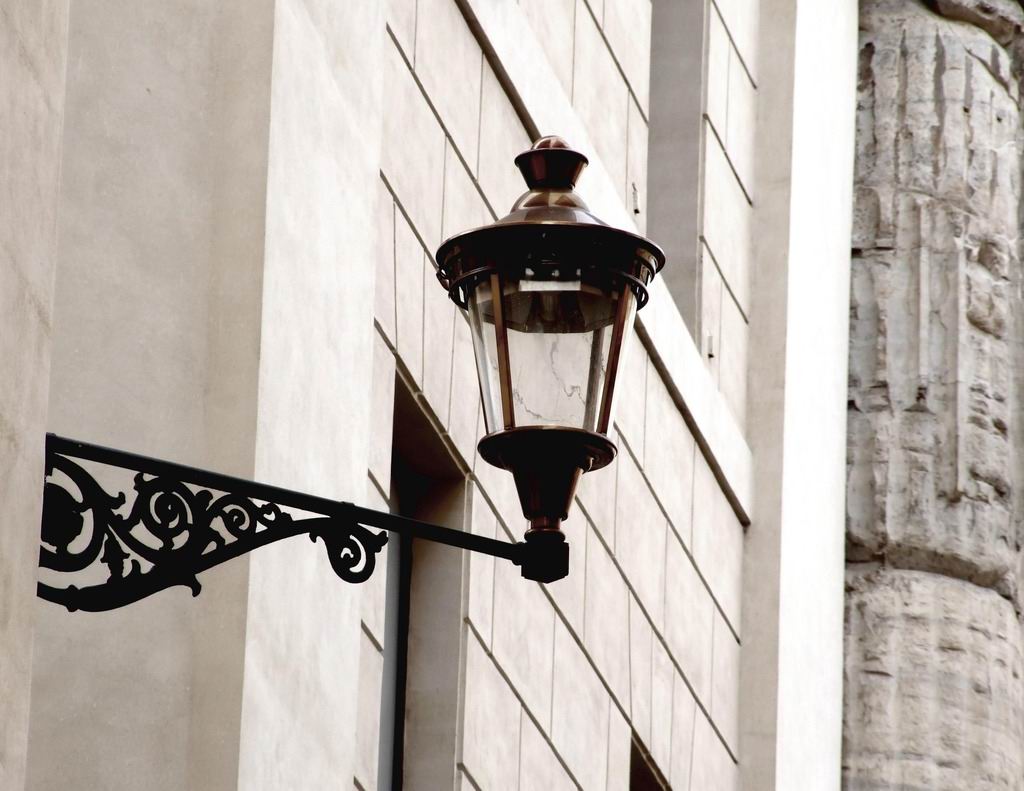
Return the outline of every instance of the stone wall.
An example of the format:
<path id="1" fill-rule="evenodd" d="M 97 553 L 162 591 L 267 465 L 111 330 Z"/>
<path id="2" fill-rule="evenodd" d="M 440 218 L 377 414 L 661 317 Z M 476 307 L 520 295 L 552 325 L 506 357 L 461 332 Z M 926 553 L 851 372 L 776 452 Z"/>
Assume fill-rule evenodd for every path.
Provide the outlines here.
<path id="1" fill-rule="evenodd" d="M 26 773 L 33 638 L 35 586 L 46 418 L 53 322 L 53 280 L 56 256 L 59 155 L 63 122 L 68 0 L 16 0 L 0 5 L 0 70 L 4 75 L 0 90 L 0 213 L 0 423 L 0 789 L 21 789 Z"/>
<path id="2" fill-rule="evenodd" d="M 449 768 L 461 788 L 627 788 L 631 732 L 635 732 L 673 788 L 737 789 L 739 637 L 743 527 L 677 403 L 678 392 L 707 386 L 730 429 L 721 431 L 738 450 L 746 448 L 736 423 L 717 391 L 717 376 L 698 364 L 692 384 L 677 380 L 676 353 L 650 338 L 686 340 L 684 326 L 666 291 L 641 315 L 648 341 L 631 338 L 617 410 L 619 457 L 612 467 L 585 477 L 566 530 L 573 552 L 570 578 L 547 586 L 523 581 L 516 568 L 483 556 L 465 555 L 460 661 L 463 675 L 459 716 L 460 741 Z M 487 536 L 517 541 L 525 526 L 510 475 L 484 464 L 474 448 L 482 429 L 468 323 L 435 280 L 431 254 L 444 237 L 502 216 L 525 187 L 510 161 L 539 132 L 559 132 L 591 158 L 580 191 L 598 215 L 627 227 L 644 226 L 645 212 L 633 214 L 633 184 L 645 191 L 649 0 L 621 0 L 604 4 L 526 2 L 499 15 L 485 3 L 421 0 L 391 5 L 383 94 L 385 98 L 375 312 L 374 436 L 379 441 L 369 467 L 371 501 L 386 508 L 390 484 L 390 444 L 396 372 L 427 412 L 471 486 L 463 511 L 454 521 Z M 364 599 L 360 751 L 355 780 L 362 789 L 377 787 L 378 712 L 373 706 L 382 676 L 383 590 Z M 465 85 L 444 78 L 453 69 L 467 77 Z M 744 481 L 733 482 L 745 502 Z M 720 465 L 735 470 L 723 452 Z"/>
<path id="3" fill-rule="evenodd" d="M 1012 45 L 1019 45 L 1024 15 L 1015 1 L 988 4 L 951 0 L 931 4 L 875 0 L 861 5 L 855 221 L 851 304 L 844 781 L 848 789 L 1018 789 L 1024 787 L 1021 629 L 1018 622 L 1020 393 L 1020 98 Z"/>

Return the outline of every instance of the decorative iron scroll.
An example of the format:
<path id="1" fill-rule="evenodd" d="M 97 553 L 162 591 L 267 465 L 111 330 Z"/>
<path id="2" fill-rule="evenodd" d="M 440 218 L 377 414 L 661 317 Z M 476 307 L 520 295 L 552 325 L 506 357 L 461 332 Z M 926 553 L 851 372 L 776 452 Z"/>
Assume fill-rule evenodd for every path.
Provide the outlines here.
<path id="1" fill-rule="evenodd" d="M 291 493 L 272 487 L 239 481 L 236 489 L 230 486 L 236 479 L 49 436 L 47 444 L 45 485 L 41 532 L 40 567 L 59 573 L 88 578 L 93 584 L 60 588 L 39 582 L 37 595 L 72 610 L 112 610 L 173 586 L 187 586 L 196 596 L 202 590 L 196 574 L 275 541 L 302 534 L 324 541 L 333 570 L 344 582 L 364 583 L 374 571 L 376 555 L 387 542 L 388 533 L 371 531 L 349 516 L 344 504 Z M 128 469 L 144 469 L 134 475 L 134 496 L 129 507 L 125 493 L 109 494 L 73 456 Z M 299 520 L 283 509 L 275 494 L 291 495 L 292 500 L 304 497 L 320 507 L 299 509 L 328 514 Z M 197 486 L 210 483 L 205 478 L 226 486 L 224 491 Z M 96 582 L 104 565 L 107 579 Z"/>

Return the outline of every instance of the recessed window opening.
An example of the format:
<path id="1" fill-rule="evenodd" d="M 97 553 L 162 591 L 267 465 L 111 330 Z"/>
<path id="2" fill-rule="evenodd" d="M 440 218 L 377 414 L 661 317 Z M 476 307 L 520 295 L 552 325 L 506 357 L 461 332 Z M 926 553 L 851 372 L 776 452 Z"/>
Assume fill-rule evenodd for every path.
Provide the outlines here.
<path id="1" fill-rule="evenodd" d="M 671 787 L 640 740 L 636 733 L 632 733 L 631 743 L 630 774 L 629 791 L 671 791 Z"/>
<path id="2" fill-rule="evenodd" d="M 397 791 L 403 788 L 403 778 L 410 778 L 416 788 L 451 788 L 455 782 L 455 768 L 461 611 L 462 551 L 427 541 L 392 539 L 388 559 L 385 634 L 378 783 L 379 791 Z M 396 380 L 391 482 L 391 512 L 456 529 L 463 528 L 467 487 L 465 477 L 429 417 L 419 405 L 409 386 L 399 376 Z"/>

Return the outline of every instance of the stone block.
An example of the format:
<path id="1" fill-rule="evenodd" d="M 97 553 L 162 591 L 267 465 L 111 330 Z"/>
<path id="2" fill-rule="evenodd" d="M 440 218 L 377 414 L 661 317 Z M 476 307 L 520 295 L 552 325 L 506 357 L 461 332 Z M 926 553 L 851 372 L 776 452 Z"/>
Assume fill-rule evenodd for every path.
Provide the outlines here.
<path id="1" fill-rule="evenodd" d="M 581 508 L 587 517 L 610 546 L 614 546 L 614 531 L 616 500 L 616 488 L 615 484 L 619 457 L 607 467 L 582 475 L 577 490 L 577 507 Z"/>
<path id="2" fill-rule="evenodd" d="M 551 733 L 553 743 L 582 788 L 605 788 L 607 775 L 608 729 L 609 696 L 593 668 L 574 638 L 560 621 L 555 621 L 553 710 Z"/>
<path id="3" fill-rule="evenodd" d="M 595 664 L 621 706 L 627 707 L 629 699 L 629 592 L 622 577 L 595 531 L 589 530 L 587 537 L 587 549 L 584 644 Z"/>
<path id="4" fill-rule="evenodd" d="M 700 786 L 690 786 L 690 780 L 694 745 L 693 740 L 696 718 L 704 714 L 698 714 L 696 702 L 689 688 L 681 676 L 676 674 L 674 678 L 672 716 L 672 752 L 670 765 L 661 769 L 675 790 L 685 791 L 688 787 L 696 791 Z"/>
<path id="5" fill-rule="evenodd" d="M 710 707 L 712 676 L 713 626 L 716 613 L 714 603 L 708 591 L 682 546 L 675 536 L 669 535 L 666 549 L 666 576 L 664 637 L 669 648 L 697 696 L 706 707 Z"/>
<path id="6" fill-rule="evenodd" d="M 377 787 L 377 777 L 381 707 L 381 690 L 383 670 L 383 657 L 378 649 L 365 634 L 361 634 L 359 658 L 358 716 L 356 732 L 357 736 L 354 776 L 364 789 L 373 789 Z"/>
<path id="7" fill-rule="evenodd" d="M 651 756 L 659 767 L 670 767 L 672 751 L 672 712 L 674 689 L 674 679 L 677 674 L 667 650 L 656 634 L 652 642 L 652 683 L 651 732 L 650 740 L 647 744 Z"/>
<path id="8" fill-rule="evenodd" d="M 396 214 L 395 252 L 396 258 L 396 283 L 401 284 L 396 290 L 397 323 L 396 328 L 398 355 L 416 384 L 422 386 L 423 374 L 424 290 L 424 252 L 419 240 L 404 216 L 400 212 Z"/>
<path id="9" fill-rule="evenodd" d="M 629 632 L 630 636 L 630 720 L 635 731 L 645 745 L 651 745 L 652 679 L 652 644 L 653 634 L 651 624 L 632 596 L 630 602 Z"/>
<path id="10" fill-rule="evenodd" d="M 646 384 L 649 356 L 638 335 L 634 332 L 626 341 L 615 398 L 615 424 L 619 431 L 621 439 L 625 441 L 639 465 L 643 467 L 645 442 L 646 394 Z"/>
<path id="11" fill-rule="evenodd" d="M 444 197 L 442 219 L 442 237 L 446 239 L 461 232 L 489 223 L 492 219 L 487 206 L 472 176 L 460 160 L 449 142 L 446 146 L 445 162 Z M 519 151 L 514 151 L 507 157 L 506 164 L 518 174 L 512 160 Z M 495 151 L 489 149 L 485 158 L 489 159 L 497 155 Z"/>
<path id="12" fill-rule="evenodd" d="M 657 629 L 663 624 L 665 579 L 665 544 L 668 531 L 667 523 L 640 470 L 628 453 L 621 453 L 618 462 L 618 469 L 615 538 L 615 554 L 626 576 Z"/>
<path id="13" fill-rule="evenodd" d="M 556 607 L 577 636 L 582 636 L 584 631 L 585 599 L 587 559 L 587 537 L 594 529 L 576 506 L 569 519 L 562 523 L 570 548 L 569 576 L 544 586 L 552 597 Z"/>
<path id="14" fill-rule="evenodd" d="M 587 131 L 599 157 L 608 175 L 617 187 L 625 183 L 626 163 L 628 103 L 629 99 L 627 86 L 618 70 L 594 20 L 584 7 L 584 0 L 577 0 L 577 22 L 575 29 L 574 77 L 572 103 Z"/>
<path id="15" fill-rule="evenodd" d="M 602 27 L 609 44 L 644 114 L 649 114 L 652 3 L 648 0 L 605 0 Z"/>
<path id="16" fill-rule="evenodd" d="M 748 363 L 749 329 L 747 321 L 730 295 L 726 292 L 722 297 L 720 340 L 718 345 L 719 381 L 720 389 L 734 416 L 741 429 L 745 429 L 746 421 L 747 377 Z"/>
<path id="17" fill-rule="evenodd" d="M 398 49 L 386 41 L 384 60 L 384 122 L 381 155 L 381 168 L 399 203 L 424 241 L 438 240 L 440 236 L 441 210 L 443 192 L 445 135 Z M 402 222 L 396 218 L 396 246 Z M 400 301 L 397 307 L 399 318 L 403 312 Z M 404 283 L 399 273 L 398 282 Z"/>
<path id="18" fill-rule="evenodd" d="M 652 362 L 648 366 L 645 436 L 659 439 L 645 444 L 645 459 L 644 472 L 675 530 L 684 537 L 690 535 L 694 455 L 696 444 L 677 406 Z"/>
<path id="19" fill-rule="evenodd" d="M 642 235 L 646 231 L 648 180 L 648 125 L 634 100 L 629 101 L 627 128 L 627 156 L 626 181 L 624 186 L 623 201 L 628 213 L 633 217 L 638 230 Z"/>
<path id="20" fill-rule="evenodd" d="M 731 298 L 723 283 L 722 278 L 712 255 L 703 242 L 700 246 L 699 265 L 701 269 L 700 286 L 701 298 L 700 302 L 699 349 L 715 384 L 721 387 L 722 338 L 722 311 L 725 300 Z"/>
<path id="21" fill-rule="evenodd" d="M 738 754 L 739 736 L 739 724 L 738 720 L 739 700 L 740 645 L 720 613 L 716 609 L 714 613 L 712 666 L 711 679 L 710 715 L 723 738 L 734 754 Z"/>
<path id="22" fill-rule="evenodd" d="M 477 172 L 478 181 L 495 215 L 499 217 L 507 213 L 517 198 L 525 191 L 526 187 L 519 171 L 514 164 L 514 157 L 531 146 L 530 137 L 489 64 L 484 61 L 480 129 L 481 142 Z"/>
<path id="23" fill-rule="evenodd" d="M 847 587 L 843 785 L 861 790 L 895 783 L 908 788 L 968 788 L 1017 789 L 1024 771 L 1020 742 L 1023 725 L 1020 686 L 1022 667 L 1021 629 L 1012 604 L 994 591 L 945 576 L 916 571 L 899 571 L 882 567 L 873 572 L 848 574 Z"/>
<path id="24" fill-rule="evenodd" d="M 695 716 L 691 770 L 690 775 L 690 790 L 695 791 L 740 791 L 739 770 L 723 744 L 702 712 L 698 711 Z"/>
<path id="25" fill-rule="evenodd" d="M 723 137 L 722 127 L 718 127 L 720 136 L 724 139 L 726 152 L 731 163 L 747 196 L 753 199 L 755 134 L 757 111 L 757 92 L 734 47 L 729 47 L 727 120 Z"/>
<path id="26" fill-rule="evenodd" d="M 375 440 L 370 443 L 369 472 L 382 491 L 390 491 L 391 477 L 392 436 L 394 421 L 395 360 L 394 354 L 382 336 L 378 332 L 374 332 L 373 349 L 373 376 L 370 407 L 371 435 Z"/>
<path id="27" fill-rule="evenodd" d="M 702 236 L 717 263 L 725 281 L 744 313 L 749 315 L 750 301 L 751 237 L 752 208 L 717 138 L 712 134 L 707 134 L 705 138 L 704 211 Z"/>
<path id="28" fill-rule="evenodd" d="M 708 8 L 708 21 L 706 67 L 706 98 L 705 111 L 715 134 L 725 141 L 728 127 L 727 121 L 730 57 L 732 46 L 723 22 L 713 3 Z"/>
<path id="29" fill-rule="evenodd" d="M 607 791 L 618 791 L 629 788 L 630 782 L 631 740 L 631 729 L 629 723 L 615 705 L 611 705 L 609 710 L 608 741 L 608 765 L 606 785 Z"/>
<path id="30" fill-rule="evenodd" d="M 467 640 L 465 680 L 464 718 L 462 732 L 461 762 L 475 780 L 477 788 L 497 789 L 506 787 L 509 778 L 517 777 L 519 770 L 521 706 L 493 663 L 474 636 L 470 635 Z"/>
<path id="31" fill-rule="evenodd" d="M 385 625 L 387 562 L 389 543 L 385 545 L 376 557 L 376 569 L 369 579 L 360 586 L 361 619 L 364 629 L 369 632 L 378 645 L 384 645 Z M 367 480 L 367 492 L 365 502 L 367 507 L 387 512 L 391 509 L 388 502 L 371 478 Z"/>
<path id="32" fill-rule="evenodd" d="M 693 539 L 691 551 L 695 563 L 708 585 L 718 605 L 734 630 L 739 634 L 740 620 L 744 531 L 702 454 L 697 453 L 694 487 Z"/>
<path id="33" fill-rule="evenodd" d="M 481 636 L 485 646 L 490 649 L 492 642 L 492 619 L 494 599 L 494 580 L 495 558 L 482 553 L 466 553 L 469 564 L 469 584 L 467 608 L 467 616 Z M 489 504 L 475 485 L 473 489 L 470 521 L 472 533 L 489 538 L 495 538 L 496 528 L 496 519 Z"/>
<path id="34" fill-rule="evenodd" d="M 551 746 L 524 711 L 521 716 L 521 723 L 518 786 L 519 791 L 574 791 L 577 787 L 559 761 Z M 507 778 L 505 783 L 511 783 L 511 778 Z"/>
<path id="35" fill-rule="evenodd" d="M 422 277 L 424 285 L 423 298 L 424 327 L 422 336 L 423 350 L 423 396 L 443 428 L 448 429 L 452 377 L 455 322 L 462 319 L 457 315 L 458 309 L 435 278 L 436 269 L 430 257 L 424 255 Z"/>
<path id="36" fill-rule="evenodd" d="M 418 0 L 416 26 L 416 57 L 415 70 L 449 135 L 465 161 L 475 168 L 478 156 L 481 86 L 483 55 L 475 37 L 469 28 L 455 0 Z M 433 238 L 428 236 L 428 243 L 434 244 Z"/>
<path id="37" fill-rule="evenodd" d="M 519 541 L 528 526 L 523 514 L 511 473 L 493 466 L 484 461 L 477 452 L 474 457 L 474 476 L 493 507 L 499 520 L 499 535 L 503 532 Z M 481 409 L 478 413 L 477 437 L 484 437 L 484 423 Z"/>
<path id="38" fill-rule="evenodd" d="M 572 96 L 573 84 L 573 46 L 576 17 L 579 12 L 587 13 L 586 8 L 577 9 L 577 0 L 521 0 L 520 7 L 564 90 L 566 96 Z"/>
<path id="39" fill-rule="evenodd" d="M 382 180 L 378 180 L 376 216 L 378 220 L 377 235 L 376 272 L 374 291 L 374 317 L 385 337 L 392 346 L 396 343 L 395 276 L 395 208 L 393 198 Z"/>
<path id="40" fill-rule="evenodd" d="M 522 579 L 519 568 L 508 562 L 502 561 L 494 564 L 493 654 L 531 713 L 545 729 L 550 727 L 552 690 L 552 646 L 556 619 L 553 608 L 538 583 Z"/>
<path id="41" fill-rule="evenodd" d="M 716 5 L 741 59 L 756 81 L 758 49 L 757 44 L 760 14 L 760 4 L 755 0 L 715 0 L 714 5 Z"/>
<path id="42" fill-rule="evenodd" d="M 470 330 L 464 312 L 457 311 L 453 332 L 453 351 L 450 407 L 448 433 L 467 468 L 472 468 L 476 451 L 478 417 L 481 410 L 478 383 Z"/>
<path id="43" fill-rule="evenodd" d="M 404 54 L 411 64 L 415 62 L 415 38 L 417 7 L 417 0 L 387 0 L 386 11 L 386 23 Z"/>

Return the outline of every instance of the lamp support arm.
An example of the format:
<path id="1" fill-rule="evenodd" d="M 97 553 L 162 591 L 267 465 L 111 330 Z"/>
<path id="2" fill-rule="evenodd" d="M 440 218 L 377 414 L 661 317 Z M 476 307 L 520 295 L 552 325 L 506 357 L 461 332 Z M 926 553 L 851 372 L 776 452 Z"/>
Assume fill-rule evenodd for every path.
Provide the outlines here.
<path id="1" fill-rule="evenodd" d="M 269 544 L 303 534 L 324 541 L 332 568 L 341 579 L 354 584 L 368 580 L 374 570 L 376 557 L 392 533 L 495 556 L 519 565 L 525 578 L 549 582 L 568 574 L 568 548 L 562 536 L 527 536 L 527 541 L 514 544 L 288 489 L 48 434 L 39 565 L 48 572 L 36 591 L 40 597 L 74 610 L 102 611 L 119 608 L 172 586 L 184 585 L 196 596 L 201 590 L 196 574 Z M 134 471 L 132 501 L 129 505 L 124 486 L 112 486 L 113 495 L 97 480 L 116 480 L 116 472 L 105 468 Z M 59 587 L 49 584 L 53 576 L 71 575 L 90 584 Z M 296 517 L 286 509 L 301 511 L 309 516 Z"/>

